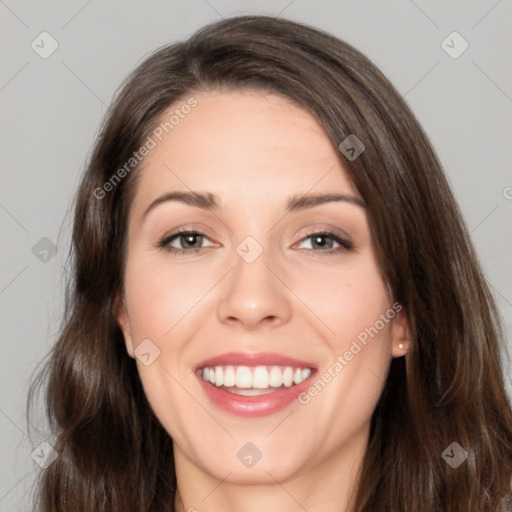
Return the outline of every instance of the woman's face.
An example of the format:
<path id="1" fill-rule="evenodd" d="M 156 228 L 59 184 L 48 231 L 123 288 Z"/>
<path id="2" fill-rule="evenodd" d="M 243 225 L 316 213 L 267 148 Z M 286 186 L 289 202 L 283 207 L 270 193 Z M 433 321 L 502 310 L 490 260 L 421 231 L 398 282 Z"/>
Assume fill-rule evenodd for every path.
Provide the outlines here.
<path id="1" fill-rule="evenodd" d="M 147 155 L 130 211 L 124 300 L 118 311 L 129 355 L 135 358 L 145 393 L 157 417 L 173 439 L 178 474 L 242 483 L 283 482 L 299 475 L 328 474 L 328 468 L 352 467 L 362 454 L 367 444 L 371 416 L 381 393 L 392 357 L 404 355 L 407 349 L 407 328 L 404 311 L 387 294 L 372 244 L 364 204 L 340 162 L 338 152 L 313 116 L 280 96 L 255 91 L 205 92 L 193 96 L 198 102 Z"/>

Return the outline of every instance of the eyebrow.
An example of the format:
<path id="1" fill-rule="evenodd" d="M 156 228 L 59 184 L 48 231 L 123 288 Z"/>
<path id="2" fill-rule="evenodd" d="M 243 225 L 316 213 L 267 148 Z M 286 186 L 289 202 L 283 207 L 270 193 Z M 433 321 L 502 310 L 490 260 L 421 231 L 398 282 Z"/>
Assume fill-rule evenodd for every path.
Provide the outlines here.
<path id="1" fill-rule="evenodd" d="M 143 219 L 153 209 L 159 205 L 171 201 L 177 201 L 193 207 L 195 207 L 210 211 L 218 211 L 219 207 L 218 201 L 215 195 L 211 193 L 206 193 L 179 191 L 174 191 L 165 194 L 155 199 L 147 208 L 143 214 Z M 327 194 L 311 194 L 295 195 L 288 198 L 287 205 L 287 209 L 291 212 L 298 211 L 317 206 L 323 204 L 333 202 L 344 202 L 365 208 L 365 202 L 357 197 L 345 194 L 333 193 Z"/>

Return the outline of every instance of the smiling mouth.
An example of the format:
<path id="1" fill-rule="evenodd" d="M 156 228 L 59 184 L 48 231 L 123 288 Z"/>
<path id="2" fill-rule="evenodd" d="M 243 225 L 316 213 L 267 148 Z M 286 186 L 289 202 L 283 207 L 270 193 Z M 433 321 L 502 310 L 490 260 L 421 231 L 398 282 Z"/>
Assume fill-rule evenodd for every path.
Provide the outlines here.
<path id="1" fill-rule="evenodd" d="M 309 378 L 313 370 L 312 368 L 306 368 L 274 365 L 270 366 L 247 366 L 225 365 L 204 367 L 197 370 L 198 375 L 206 382 L 229 393 L 246 396 L 253 396 L 269 394 L 282 389 L 290 388 L 300 383 Z"/>

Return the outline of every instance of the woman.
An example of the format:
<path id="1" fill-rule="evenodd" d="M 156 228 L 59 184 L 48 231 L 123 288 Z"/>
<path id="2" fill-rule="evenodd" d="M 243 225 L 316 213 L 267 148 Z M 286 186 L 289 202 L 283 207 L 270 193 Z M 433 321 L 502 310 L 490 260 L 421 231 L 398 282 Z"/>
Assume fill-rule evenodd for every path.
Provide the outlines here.
<path id="1" fill-rule="evenodd" d="M 131 74 L 114 101 L 77 193 L 73 236 L 74 280 L 70 286 L 65 324 L 46 369 L 48 413 L 55 431 L 58 458 L 43 474 L 37 503 L 43 511 L 243 511 L 264 510 L 496 512 L 510 506 L 512 466 L 512 415 L 499 358 L 504 343 L 498 314 L 449 186 L 427 138 L 401 97 L 374 65 L 351 46 L 321 31 L 288 20 L 246 15 L 208 25 L 186 41 L 158 49 Z"/>

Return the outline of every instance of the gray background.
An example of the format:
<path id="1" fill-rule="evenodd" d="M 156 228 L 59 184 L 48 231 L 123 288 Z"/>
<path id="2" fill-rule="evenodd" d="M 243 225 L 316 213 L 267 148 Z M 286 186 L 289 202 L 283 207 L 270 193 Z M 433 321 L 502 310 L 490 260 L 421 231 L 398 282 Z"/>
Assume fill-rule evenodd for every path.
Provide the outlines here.
<path id="1" fill-rule="evenodd" d="M 2 65 L 0 73 L 1 138 L 1 165 L 0 216 L 2 245 L 0 275 L 1 340 L 0 377 L 1 381 L 0 418 L 1 457 L 0 472 L 0 511 L 30 510 L 27 493 L 41 467 L 34 461 L 52 452 L 37 446 L 48 439 L 43 419 L 37 425 L 33 440 L 28 437 L 24 414 L 25 399 L 31 374 L 57 337 L 62 310 L 64 270 L 70 232 L 69 210 L 81 171 L 104 113 L 123 77 L 155 47 L 187 36 L 201 26 L 216 19 L 246 13 L 279 15 L 322 28 L 353 44 L 376 63 L 406 99 L 431 138 L 443 164 L 467 222 L 483 266 L 505 321 L 509 341 L 512 333 L 512 277 L 509 264 L 512 245 L 512 65 L 512 2 L 508 0 L 457 0 L 330 1 L 316 2 L 299 0 L 249 1 L 218 0 L 168 1 L 117 1 L 81 0 L 62 2 L 0 0 Z M 458 31 L 470 46 L 457 59 L 448 55 L 440 44 L 454 31 Z M 31 48 L 31 43 L 43 45 L 38 35 L 45 30 L 58 42 L 58 49 L 45 60 Z M 458 50 L 461 42 L 449 37 L 447 44 Z M 51 248 L 48 240 L 59 248 L 52 258 Z M 47 38 L 44 49 L 51 48 Z"/>

